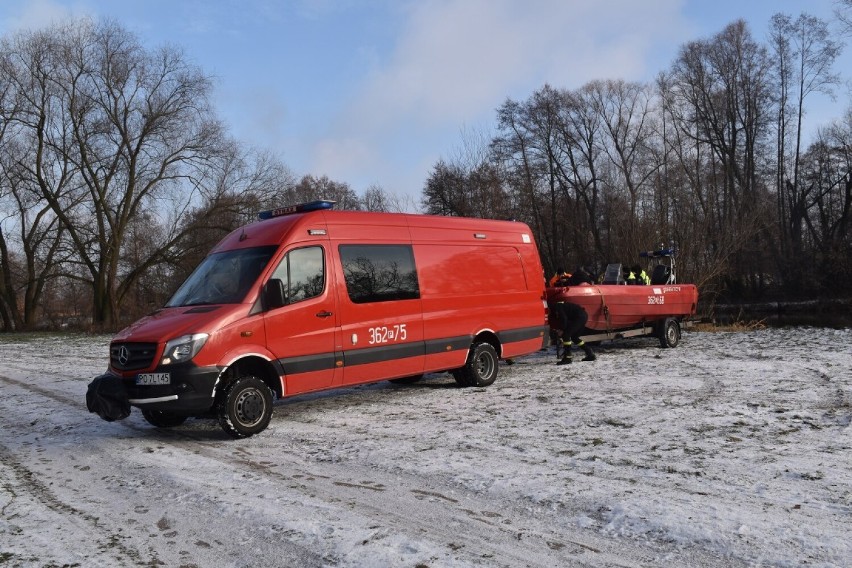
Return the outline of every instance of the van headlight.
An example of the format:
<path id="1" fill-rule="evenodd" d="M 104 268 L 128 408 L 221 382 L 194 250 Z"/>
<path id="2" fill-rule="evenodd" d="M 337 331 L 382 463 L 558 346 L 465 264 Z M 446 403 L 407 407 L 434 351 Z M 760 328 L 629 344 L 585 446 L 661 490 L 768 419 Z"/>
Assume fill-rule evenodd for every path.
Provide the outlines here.
<path id="1" fill-rule="evenodd" d="M 205 343 L 209 336 L 208 334 L 198 333 L 200 334 L 187 335 L 171 340 L 167 342 L 164 350 L 161 365 L 167 365 L 189 361 L 198 353 Z"/>

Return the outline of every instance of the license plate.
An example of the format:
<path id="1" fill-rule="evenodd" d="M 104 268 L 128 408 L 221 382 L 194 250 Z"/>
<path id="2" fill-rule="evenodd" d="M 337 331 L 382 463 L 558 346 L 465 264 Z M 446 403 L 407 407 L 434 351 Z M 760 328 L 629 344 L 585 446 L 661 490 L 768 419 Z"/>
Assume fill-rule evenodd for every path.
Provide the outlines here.
<path id="1" fill-rule="evenodd" d="M 170 384 L 170 373 L 166 372 L 167 373 L 144 373 L 137 375 L 135 383 L 138 385 L 165 385 Z"/>

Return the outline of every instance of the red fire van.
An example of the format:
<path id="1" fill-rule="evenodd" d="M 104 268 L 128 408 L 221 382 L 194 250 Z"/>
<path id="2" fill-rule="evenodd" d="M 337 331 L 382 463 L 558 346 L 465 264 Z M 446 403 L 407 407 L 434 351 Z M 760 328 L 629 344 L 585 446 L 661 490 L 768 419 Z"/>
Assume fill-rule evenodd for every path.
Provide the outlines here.
<path id="1" fill-rule="evenodd" d="M 262 431 L 270 423 L 274 398 L 381 380 L 413 381 L 428 372 L 450 371 L 462 386 L 487 386 L 496 379 L 499 358 L 509 359 L 540 350 L 547 334 L 546 305 L 542 266 L 530 229 L 521 222 L 333 210 L 333 202 L 319 201 L 262 213 L 259 220 L 233 232 L 216 245 L 165 306 L 119 332 L 111 341 L 108 377 L 123 384 L 130 405 L 140 408 L 146 421 L 161 428 L 179 425 L 189 416 L 215 415 L 226 433 L 239 439 Z"/>

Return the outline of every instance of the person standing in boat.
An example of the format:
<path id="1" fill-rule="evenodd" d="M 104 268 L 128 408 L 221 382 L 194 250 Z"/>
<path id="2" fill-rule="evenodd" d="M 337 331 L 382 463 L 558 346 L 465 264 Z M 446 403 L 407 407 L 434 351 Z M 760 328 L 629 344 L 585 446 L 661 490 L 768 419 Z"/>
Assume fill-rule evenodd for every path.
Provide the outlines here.
<path id="1" fill-rule="evenodd" d="M 579 334 L 583 330 L 588 319 L 588 315 L 583 307 L 570 302 L 558 302 L 556 306 L 562 325 L 562 357 L 556 364 L 568 364 L 573 362 L 572 349 L 575 344 L 584 351 L 585 355 L 582 361 L 592 361 L 596 360 L 596 356 L 590 346 L 586 344 Z"/>
<path id="2" fill-rule="evenodd" d="M 627 280 L 627 284 L 646 285 L 650 284 L 650 276 L 646 272 L 640 265 L 634 265 L 630 270 Z"/>

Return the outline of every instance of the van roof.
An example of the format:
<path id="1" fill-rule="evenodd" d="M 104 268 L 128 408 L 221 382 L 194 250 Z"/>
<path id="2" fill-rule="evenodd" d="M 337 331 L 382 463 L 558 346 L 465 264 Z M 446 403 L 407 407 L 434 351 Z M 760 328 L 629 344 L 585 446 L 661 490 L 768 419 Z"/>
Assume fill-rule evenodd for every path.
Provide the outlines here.
<path id="1" fill-rule="evenodd" d="M 286 240 L 293 242 L 313 240 L 328 234 L 330 224 L 335 227 L 336 236 L 346 233 L 347 238 L 368 238 L 368 240 L 386 240 L 391 233 L 381 230 L 396 227 L 406 232 L 405 238 L 410 237 L 420 241 L 445 242 L 508 242 L 521 245 L 533 242 L 530 230 L 525 224 L 513 221 L 400 213 L 393 213 L 333 210 L 330 205 L 335 202 L 321 201 L 309 203 L 307 209 L 299 209 L 295 206 L 265 212 L 264 218 L 237 229 L 220 241 L 211 252 L 270 245 L 277 245 Z"/>

